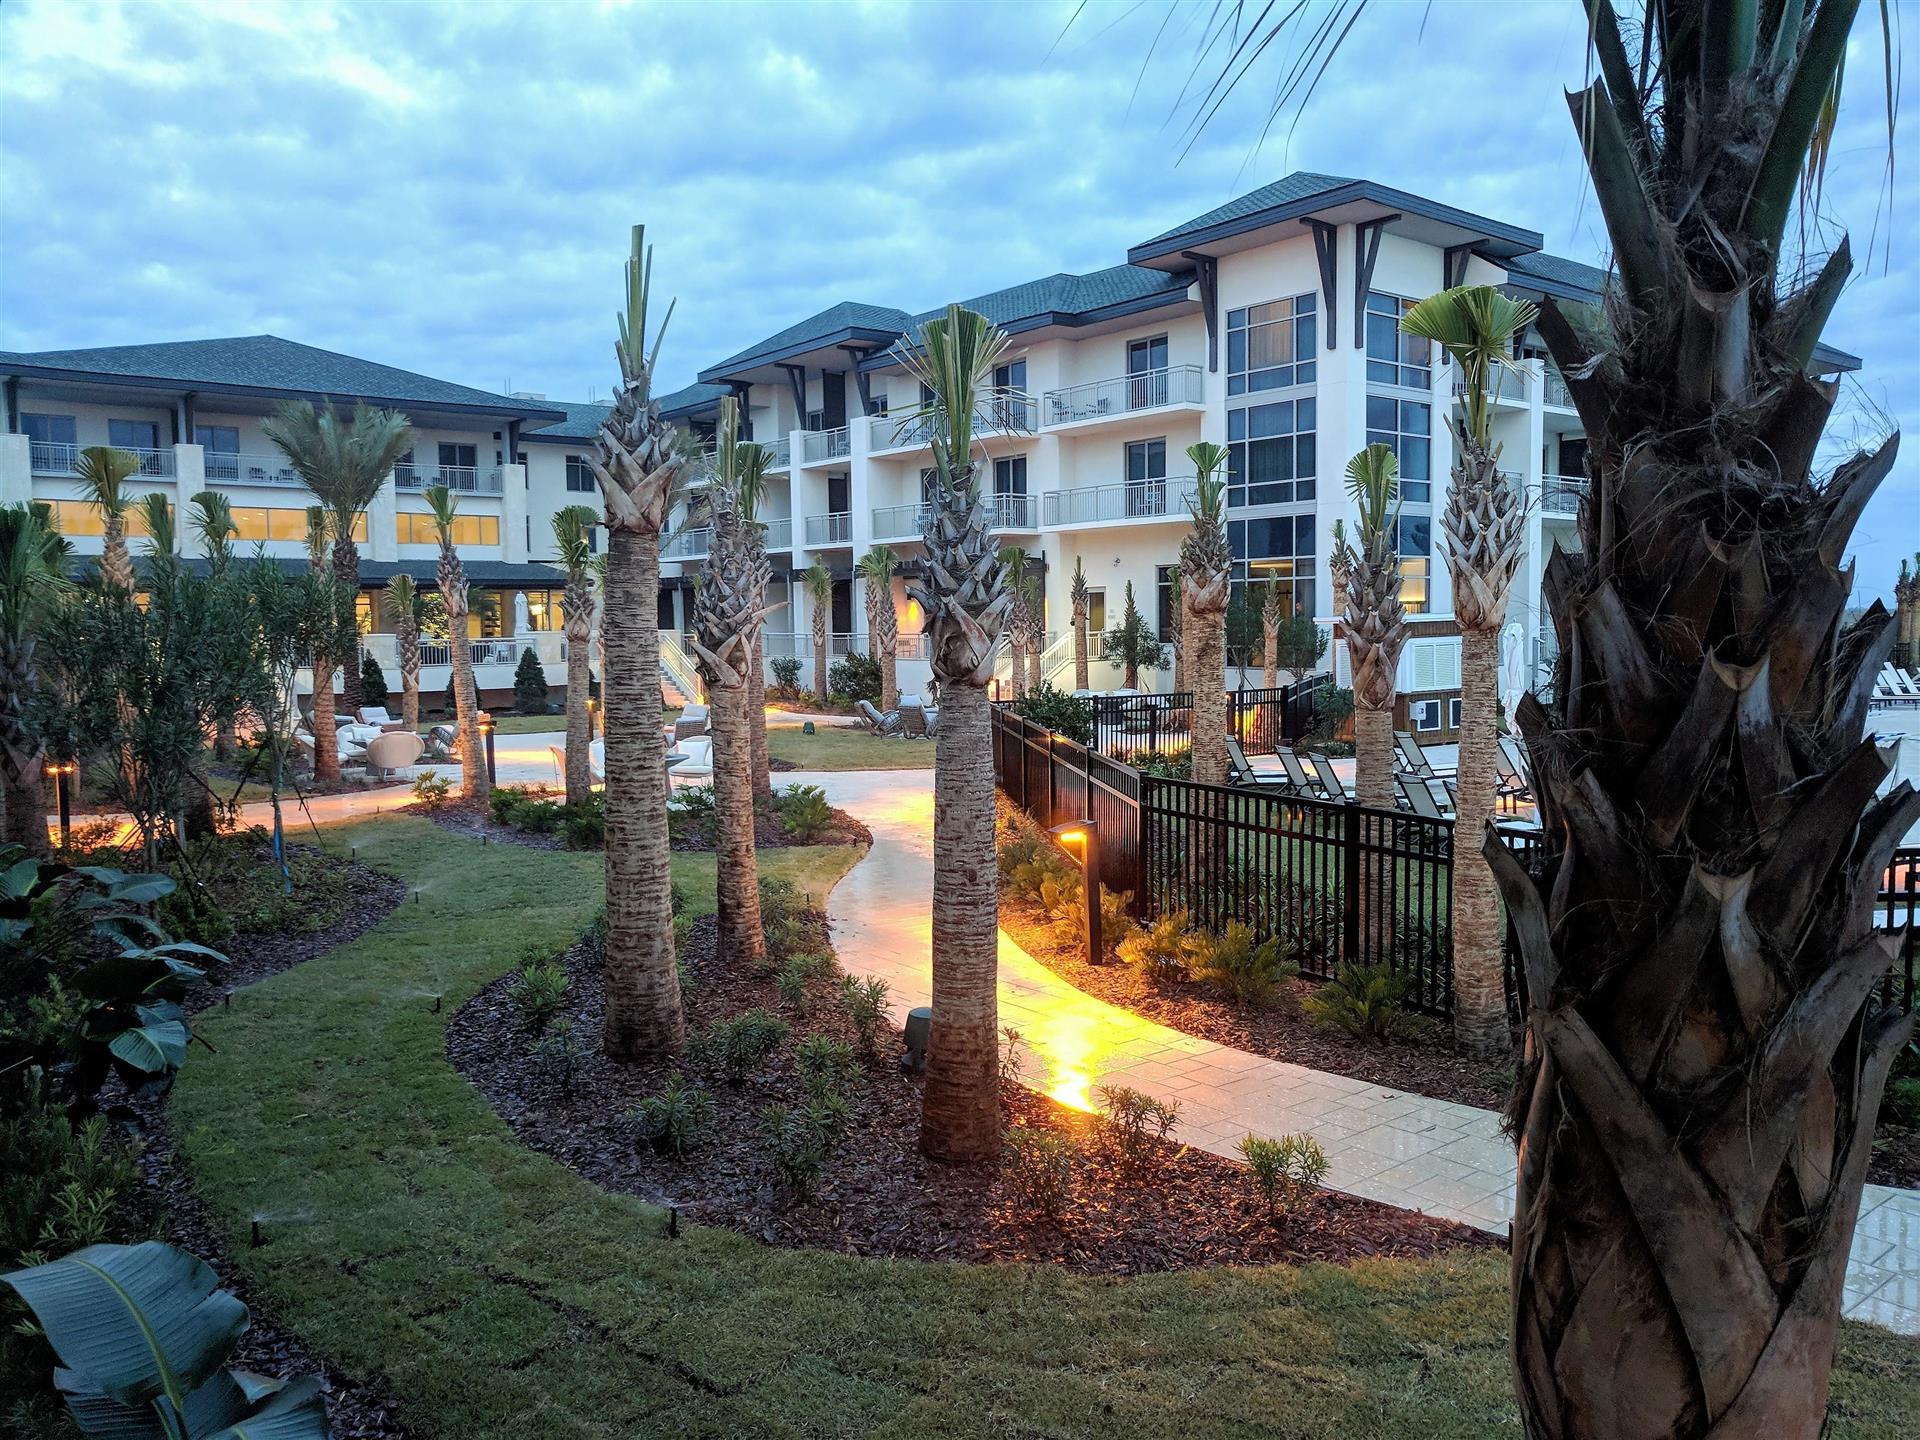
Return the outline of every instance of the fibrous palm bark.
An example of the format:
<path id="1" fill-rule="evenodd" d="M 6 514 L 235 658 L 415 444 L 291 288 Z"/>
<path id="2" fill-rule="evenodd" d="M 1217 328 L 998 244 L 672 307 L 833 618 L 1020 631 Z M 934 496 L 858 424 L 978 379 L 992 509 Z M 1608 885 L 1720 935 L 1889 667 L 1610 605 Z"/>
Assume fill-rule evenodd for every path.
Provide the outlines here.
<path id="1" fill-rule="evenodd" d="M 1920 571 L 1910 568 L 1909 562 L 1903 558 L 1898 580 L 1895 585 L 1897 641 L 1895 647 L 1896 663 L 1909 669 L 1920 668 Z"/>
<path id="2" fill-rule="evenodd" d="M 630 1061 L 677 1054 L 684 1043 L 684 1019 L 674 954 L 658 618 L 659 537 L 670 509 L 682 460 L 650 390 L 659 337 L 650 353 L 646 339 L 651 260 L 641 226 L 634 226 L 626 274 L 626 306 L 620 314 L 616 356 L 620 373 L 611 413 L 602 421 L 591 461 L 604 501 L 609 540 L 604 587 L 602 673 L 606 791 L 606 1050 L 615 1059 Z"/>
<path id="3" fill-rule="evenodd" d="M 434 516 L 440 544 L 436 572 L 437 586 L 449 625 L 451 677 L 455 700 L 457 749 L 462 769 L 460 794 L 467 799 L 484 801 L 491 792 L 469 634 L 470 601 L 464 567 L 455 547 L 453 522 L 457 501 L 446 486 L 430 486 L 423 494 Z"/>
<path id="4" fill-rule="evenodd" d="M 809 618 L 813 656 L 813 688 L 815 701 L 824 704 L 828 695 L 828 668 L 827 664 L 828 630 L 832 599 L 832 578 L 825 566 L 816 560 L 805 574 L 804 582 L 809 602 Z"/>
<path id="5" fill-rule="evenodd" d="M 556 546 L 556 559 L 566 580 L 562 603 L 567 648 L 566 733 L 564 782 L 567 805 L 585 804 L 591 792 L 591 721 L 589 707 L 591 652 L 593 637 L 594 603 L 591 582 L 591 531 L 598 517 L 586 506 L 567 506 L 556 512 L 550 521 Z"/>
<path id="6" fill-rule="evenodd" d="M 1046 646 L 1046 633 L 1044 617 L 1044 590 L 1038 577 L 1030 577 L 1027 586 L 1027 642 L 1028 688 L 1030 692 L 1038 689 L 1043 682 L 1043 669 Z"/>
<path id="7" fill-rule="evenodd" d="M 1026 697 L 1029 681 L 1027 658 L 1030 629 L 1029 602 L 1025 581 L 1026 553 L 1022 547 L 1008 546 L 1000 550 L 1000 559 L 1007 575 L 1006 583 L 1008 602 L 1005 629 L 1012 693 L 1016 700 Z"/>
<path id="8" fill-rule="evenodd" d="M 890 546 L 876 545 L 861 559 L 860 568 L 865 585 L 871 651 L 880 669 L 882 688 L 881 709 L 890 710 L 897 708 L 899 697 L 897 674 L 898 619 L 894 604 L 891 580 L 899 558 Z"/>
<path id="9" fill-rule="evenodd" d="M 31 856 L 45 856 L 51 849 L 47 821 L 46 746 L 33 712 L 40 683 L 37 655 L 38 631 L 66 584 L 67 545 L 30 505 L 0 507 L 0 795 L 4 800 L 4 824 L 0 826 L 0 842 L 21 847 Z"/>
<path id="10" fill-rule="evenodd" d="M 408 729 L 417 730 L 419 724 L 420 648 L 420 602 L 417 587 L 412 577 L 400 571 L 388 581 L 388 605 L 394 627 L 396 654 L 402 689 L 402 719 Z"/>
<path id="11" fill-rule="evenodd" d="M 1593 488 L 1579 518 L 1582 554 L 1551 559 L 1544 590 L 1561 647 L 1551 712 L 1530 698 L 1520 706 L 1546 835 L 1543 876 L 1533 879 L 1492 836 L 1486 843 L 1524 955 L 1528 1045 L 1517 1094 L 1520 1150 L 1513 1242 L 1515 1372 L 1523 1421 L 1535 1437 L 1735 1437 L 1806 1440 L 1822 1433 L 1838 1312 L 1881 1091 L 1914 1017 L 1879 991 L 1893 947 L 1876 929 L 1876 894 L 1892 849 L 1920 813 L 1920 797 L 1906 784 L 1875 797 L 1889 767 L 1864 729 L 1867 699 L 1894 632 L 1877 602 L 1849 626 L 1846 554 L 1858 517 L 1894 462 L 1897 436 L 1815 480 L 1810 467 L 1838 388 L 1804 372 L 1851 264 L 1845 242 L 1818 268 L 1782 263 L 1787 218 L 1846 47 L 1854 0 L 1816 4 L 1712 9 L 1657 41 L 1641 82 L 1608 6 L 1593 11 L 1600 81 L 1571 100 L 1620 272 L 1603 333 L 1546 304 L 1538 324 L 1585 423 Z"/>
<path id="12" fill-rule="evenodd" d="M 1090 644 L 1090 591 L 1080 559 L 1076 557 L 1070 592 L 1072 612 L 1075 691 L 1083 692 L 1089 690 Z"/>
<path id="13" fill-rule="evenodd" d="M 1225 486 L 1218 474 L 1227 457 L 1223 447 L 1202 440 L 1186 452 L 1196 469 L 1195 491 L 1190 506 L 1192 525 L 1180 544 L 1179 591 L 1182 616 L 1179 632 L 1188 650 L 1188 680 L 1193 686 L 1191 767 L 1194 780 L 1208 784 L 1224 784 L 1228 776 L 1225 623 L 1229 600 L 1232 556 L 1225 525 Z"/>
<path id="14" fill-rule="evenodd" d="M 1007 569 L 992 536 L 972 453 L 972 423 L 1007 338 L 978 314 L 950 305 L 944 317 L 927 323 L 906 362 L 934 397 L 929 415 L 936 474 L 925 531 L 927 575 L 909 586 L 925 614 L 932 669 L 940 688 L 941 714 L 935 744 L 934 890 L 932 900 L 932 1010 L 920 1144 L 930 1157 L 960 1161 L 989 1159 L 999 1146 L 999 1039 L 997 1013 L 998 879 L 995 857 L 995 804 L 988 694 L 1009 602 Z"/>
<path id="15" fill-rule="evenodd" d="M 1272 691 L 1278 684 L 1278 655 L 1280 626 L 1286 617 L 1283 593 L 1277 585 L 1269 582 L 1264 588 L 1260 617 L 1263 637 L 1263 686 Z"/>
<path id="16" fill-rule="evenodd" d="M 1184 578 L 1177 564 L 1169 569 L 1168 580 L 1171 614 L 1169 618 L 1169 642 L 1172 658 L 1172 691 L 1185 692 L 1188 686 L 1184 628 L 1185 615 Z"/>
<path id="17" fill-rule="evenodd" d="M 333 673 L 337 663 L 331 641 L 316 648 L 310 660 L 312 679 L 311 702 L 312 707 L 311 732 L 314 742 L 314 779 L 321 782 L 339 780 L 341 773 L 337 747 L 337 715 Z M 336 622 L 341 602 L 336 581 L 328 563 L 329 541 L 325 510 L 318 505 L 306 508 L 306 538 L 308 570 L 320 584 Z M 336 623 L 327 627 L 328 636 L 337 636 L 342 628 Z"/>
<path id="18" fill-rule="evenodd" d="M 1349 490 L 1358 508 L 1357 545 L 1340 541 L 1335 565 L 1346 580 L 1342 617 L 1352 671 L 1356 768 L 1355 801 L 1362 805 L 1388 810 L 1394 807 L 1393 711 L 1397 692 L 1397 664 L 1409 630 L 1400 595 L 1403 574 L 1393 538 L 1397 511 L 1397 463 L 1391 448 L 1377 443 L 1353 457 L 1347 468 Z"/>

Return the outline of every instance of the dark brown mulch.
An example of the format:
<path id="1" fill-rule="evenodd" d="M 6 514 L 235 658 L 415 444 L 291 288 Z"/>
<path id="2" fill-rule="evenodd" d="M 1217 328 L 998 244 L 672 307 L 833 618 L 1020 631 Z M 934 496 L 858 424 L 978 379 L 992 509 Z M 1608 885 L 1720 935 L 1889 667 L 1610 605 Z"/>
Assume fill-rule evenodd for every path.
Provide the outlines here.
<path id="1" fill-rule="evenodd" d="M 668 1067 L 622 1067 L 607 1060 L 600 1049 L 604 979 L 589 948 L 577 945 L 561 958 L 573 980 L 564 1016 L 587 1051 L 569 1089 L 533 1056 L 533 1042 L 510 998 L 510 975 L 482 991 L 457 1014 L 448 1030 L 448 1055 L 524 1142 L 605 1187 L 677 1207 L 683 1218 L 731 1228 L 774 1244 L 816 1247 L 875 1257 L 1053 1264 L 1087 1274 L 1126 1275 L 1211 1266 L 1346 1261 L 1363 1256 L 1425 1257 L 1454 1247 L 1497 1247 L 1500 1241 L 1477 1230 L 1324 1190 L 1285 1219 L 1270 1219 L 1242 1169 L 1203 1152 L 1155 1141 L 1141 1170 L 1127 1175 L 1095 1138 L 1095 1119 L 1014 1086 L 1003 1106 L 1005 1121 L 1076 1137 L 1081 1145 L 1062 1221 L 1047 1220 L 1013 1188 L 1011 1157 L 972 1168 L 925 1161 L 916 1150 L 921 1085 L 897 1069 L 898 1031 L 884 1035 L 881 1058 L 863 1070 L 849 1097 L 850 1120 L 810 1199 L 784 1194 L 761 1143 L 763 1106 L 799 1103 L 804 1091 L 793 1056 L 793 1040 L 815 1033 L 853 1041 L 854 1031 L 833 998 L 837 981 L 824 977 L 811 985 L 804 1018 L 783 1009 L 769 980 L 725 967 L 715 960 L 713 923 L 705 918 L 692 926 L 682 954 L 691 975 L 689 1032 L 753 1006 L 766 1007 L 794 1023 L 794 1034 L 737 1089 L 692 1046 L 682 1072 L 712 1095 L 713 1113 L 702 1144 L 680 1162 L 641 1146 L 626 1115 L 665 1081 Z"/>
<path id="2" fill-rule="evenodd" d="M 1873 1150 L 1867 1177 L 1868 1182 L 1904 1188 L 1920 1188 L 1920 1127 L 1903 1124 L 1888 1118 L 1884 1100 L 1881 1117 L 1876 1128 Z"/>
<path id="3" fill-rule="evenodd" d="M 543 850 L 562 850 L 570 848 L 562 835 L 531 831 L 498 822 L 484 803 L 450 800 L 433 811 L 414 803 L 400 808 L 406 812 L 425 816 L 435 823 L 467 838 Z M 873 838 L 867 827 L 842 809 L 832 808 L 830 826 L 807 840 L 790 835 L 779 814 L 762 807 L 756 810 L 756 847 L 761 849 L 803 846 L 846 845 L 870 846 Z M 670 846 L 674 851 L 707 852 L 716 848 L 716 835 L 712 826 L 680 813 L 670 819 Z M 557 791 L 550 798 L 559 798 Z"/>
<path id="4" fill-rule="evenodd" d="M 1498 1070 L 1453 1051 L 1445 1026 L 1421 1022 L 1416 1038 L 1389 1042 L 1362 1040 L 1312 1022 L 1301 1013 L 1299 1002 L 1315 988 L 1311 982 L 1296 979 L 1272 1006 L 1254 1007 L 1235 1004 L 1198 981 L 1154 986 L 1120 963 L 1091 966 L 1078 946 L 1060 944 L 1048 917 L 1038 907 L 1002 894 L 1001 927 L 1035 959 L 1080 990 L 1189 1035 L 1259 1055 L 1400 1090 L 1487 1109 L 1504 1110 L 1509 1086 Z"/>
<path id="5" fill-rule="evenodd" d="M 282 1377 L 317 1375 L 335 1440 L 408 1440 L 413 1433 L 397 1419 L 397 1403 L 381 1383 L 366 1384 L 340 1373 L 276 1320 L 267 1305 L 255 1296 L 227 1253 L 228 1232 L 197 1193 L 172 1141 L 164 1096 L 127 1104 L 115 1113 L 131 1113 L 142 1142 L 137 1162 L 143 1186 L 138 1206 L 162 1238 L 201 1257 L 217 1272 L 223 1285 L 249 1306 L 252 1321 L 228 1363 L 235 1367 Z M 231 963 L 216 970 L 186 1004 L 194 1012 L 218 1003 L 233 991 L 283 971 L 353 939 L 384 920 L 405 896 L 403 882 L 340 856 L 307 855 L 308 865 L 322 864 L 332 873 L 340 917 L 324 930 L 293 936 L 258 934 L 237 936 L 226 946 Z"/>

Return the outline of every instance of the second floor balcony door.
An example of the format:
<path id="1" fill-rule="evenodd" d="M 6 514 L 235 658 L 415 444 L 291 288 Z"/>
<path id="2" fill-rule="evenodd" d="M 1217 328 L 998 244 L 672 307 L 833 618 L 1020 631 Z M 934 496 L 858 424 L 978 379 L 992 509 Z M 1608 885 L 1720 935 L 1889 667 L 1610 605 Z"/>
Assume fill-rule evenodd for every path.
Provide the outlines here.
<path id="1" fill-rule="evenodd" d="M 1168 403 L 1167 372 L 1169 357 L 1167 336 L 1160 336 L 1129 342 L 1127 351 L 1128 401 L 1129 409 L 1143 409 Z"/>
<path id="2" fill-rule="evenodd" d="M 1027 363 L 1024 358 L 994 368 L 993 382 L 997 396 L 993 418 L 994 427 L 1003 430 L 1027 430 L 1032 428 L 1031 417 L 1028 413 L 1025 397 L 1027 385 Z"/>
<path id="3" fill-rule="evenodd" d="M 162 461 L 159 452 L 158 423 L 149 421 L 109 419 L 108 425 L 110 446 L 133 453 L 140 462 L 140 473 L 154 475 L 163 473 Z"/>
<path id="4" fill-rule="evenodd" d="M 469 491 L 477 488 L 477 454 L 475 445 L 442 442 L 438 444 L 439 482 L 456 491 Z"/>
<path id="5" fill-rule="evenodd" d="M 234 480 L 239 477 L 239 448 L 237 427 L 196 425 L 194 431 L 194 442 L 203 448 L 206 478 Z"/>
<path id="6" fill-rule="evenodd" d="M 1167 510 L 1166 477 L 1166 444 L 1164 437 L 1129 443 L 1126 447 L 1126 469 L 1127 479 L 1125 512 L 1128 517 L 1155 516 L 1164 515 Z"/>

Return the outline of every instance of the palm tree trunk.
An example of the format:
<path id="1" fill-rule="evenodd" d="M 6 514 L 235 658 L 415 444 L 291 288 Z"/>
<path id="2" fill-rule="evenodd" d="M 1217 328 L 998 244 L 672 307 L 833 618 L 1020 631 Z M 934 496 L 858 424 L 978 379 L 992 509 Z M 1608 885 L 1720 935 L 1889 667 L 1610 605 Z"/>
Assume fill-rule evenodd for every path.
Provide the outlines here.
<path id="1" fill-rule="evenodd" d="M 355 617 L 353 629 L 357 638 L 358 628 L 356 604 L 360 591 L 358 552 L 348 524 L 335 538 L 332 558 L 342 605 Z M 343 665 L 342 700 L 346 712 L 356 720 L 364 703 L 363 680 L 357 654 Z"/>
<path id="2" fill-rule="evenodd" d="M 1044 679 L 1042 669 L 1044 642 L 1044 632 L 1038 632 L 1031 637 L 1027 652 L 1028 668 L 1028 691 L 1038 690 Z"/>
<path id="3" fill-rule="evenodd" d="M 766 716 L 764 646 L 763 640 L 764 627 L 756 630 L 746 702 L 746 716 L 751 744 L 751 763 L 752 791 L 756 800 L 772 801 L 771 775 Z"/>
<path id="4" fill-rule="evenodd" d="M 924 1101 L 921 1150 L 934 1158 L 965 1162 L 991 1157 L 998 1149 L 997 880 L 993 826 L 995 810 L 988 703 L 984 688 L 957 684 L 943 686 L 940 725 L 936 735 L 935 876 L 932 903 L 933 982 L 930 1057 Z"/>
<path id="5" fill-rule="evenodd" d="M 403 691 L 402 698 L 403 720 L 409 730 L 417 730 L 419 725 L 419 686 L 420 672 L 419 635 L 417 630 L 410 628 L 396 638 L 400 648 L 400 668 Z"/>
<path id="6" fill-rule="evenodd" d="M 1228 772 L 1226 742 L 1228 722 L 1228 708 L 1225 690 L 1224 611 L 1197 613 L 1189 606 L 1180 630 L 1191 650 L 1192 706 L 1192 777 L 1197 782 L 1216 785 L 1225 784 Z"/>
<path id="7" fill-rule="evenodd" d="M 1470 629 L 1462 631 L 1461 718 L 1456 776 L 1455 852 L 1452 873 L 1451 935 L 1453 952 L 1455 1038 L 1464 1051 L 1482 1058 L 1505 1057 L 1510 1051 L 1503 973 L 1504 930 L 1493 873 L 1477 853 L 1477 842 L 1493 819 L 1496 807 L 1497 630 Z"/>
<path id="8" fill-rule="evenodd" d="M 313 658 L 312 731 L 314 742 L 314 778 L 316 782 L 336 781 L 342 776 L 338 754 L 335 693 L 333 682 L 333 659 L 329 656 L 317 655 Z"/>
<path id="9" fill-rule="evenodd" d="M 708 675 L 712 722 L 713 782 L 717 827 L 716 858 L 717 882 L 717 952 L 723 960 L 754 961 L 766 958 L 757 887 L 754 798 L 751 774 L 751 736 L 746 713 L 748 686 L 728 674 Z"/>
<path id="10" fill-rule="evenodd" d="M 592 739 L 588 701 L 590 690 L 590 633 L 582 633 L 585 627 L 568 625 L 565 763 L 565 802 L 570 806 L 587 803 L 591 788 L 590 744 Z"/>
<path id="11" fill-rule="evenodd" d="M 471 645 L 467 636 L 462 634 L 455 637 L 450 645 L 459 753 L 463 772 L 460 794 L 466 799 L 485 800 L 492 789 L 486 766 L 485 744 L 479 722 L 480 709 L 472 661 Z"/>
<path id="12" fill-rule="evenodd" d="M 607 962 L 604 1043 L 610 1058 L 631 1062 L 678 1054 L 684 1042 L 684 1022 L 675 959 L 670 897 L 671 883 L 656 611 L 659 583 L 658 535 L 616 527 L 610 530 L 605 602 L 602 608 L 602 693 L 605 709 Z"/>
<path id="13" fill-rule="evenodd" d="M 1394 768 L 1393 711 L 1389 709 L 1356 706 L 1353 716 L 1356 760 L 1355 801 L 1360 805 L 1391 811 L 1395 806 L 1393 774 Z"/>
<path id="14" fill-rule="evenodd" d="M 1278 633 L 1275 627 L 1263 627 L 1263 687 L 1270 691 L 1277 688 L 1278 682 Z"/>
<path id="15" fill-rule="evenodd" d="M 1074 617 L 1074 669 L 1076 690 L 1083 691 L 1090 689 L 1089 673 L 1090 655 L 1088 618 L 1083 608 Z"/>
<path id="16" fill-rule="evenodd" d="M 1010 628 L 1008 639 L 1012 691 L 1015 700 L 1024 698 L 1027 692 L 1027 669 L 1025 660 L 1026 650 L 1023 636 Z"/>
<path id="17" fill-rule="evenodd" d="M 100 574 L 105 583 L 131 595 L 135 586 L 134 573 L 130 554 L 125 536 L 125 522 L 123 516 L 109 513 L 103 519 L 103 548 L 100 563 Z"/>
<path id="18" fill-rule="evenodd" d="M 817 619 L 813 625 L 813 690 L 816 701 L 824 706 L 828 695 L 827 639 L 823 625 Z"/>

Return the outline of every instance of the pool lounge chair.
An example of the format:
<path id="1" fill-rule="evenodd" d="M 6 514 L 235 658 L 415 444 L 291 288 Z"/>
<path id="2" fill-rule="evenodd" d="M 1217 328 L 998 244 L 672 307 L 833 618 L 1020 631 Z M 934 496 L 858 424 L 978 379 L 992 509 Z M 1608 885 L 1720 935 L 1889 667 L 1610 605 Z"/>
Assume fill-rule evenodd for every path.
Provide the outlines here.
<path id="1" fill-rule="evenodd" d="M 1326 754 L 1311 750 L 1307 755 L 1321 790 L 1327 798 L 1343 802 L 1352 800 L 1351 788 L 1346 786 Z"/>
<path id="2" fill-rule="evenodd" d="M 899 733 L 902 723 L 898 710 L 882 713 L 869 700 L 861 699 L 856 702 L 856 711 L 865 724 L 869 732 L 877 735 L 888 736 Z"/>
<path id="3" fill-rule="evenodd" d="M 1251 765 L 1237 737 L 1229 735 L 1226 739 L 1228 758 L 1228 783 L 1235 786 L 1257 788 L 1292 793 L 1295 787 L 1284 773 L 1259 771 Z"/>

